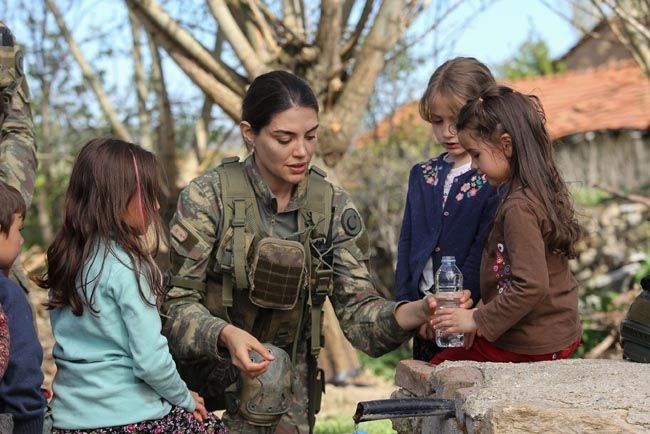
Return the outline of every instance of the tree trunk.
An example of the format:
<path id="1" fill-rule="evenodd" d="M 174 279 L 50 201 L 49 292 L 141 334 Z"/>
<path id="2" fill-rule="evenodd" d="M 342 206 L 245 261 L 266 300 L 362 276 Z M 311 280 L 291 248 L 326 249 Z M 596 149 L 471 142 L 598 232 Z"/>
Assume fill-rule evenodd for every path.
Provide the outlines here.
<path id="1" fill-rule="evenodd" d="M 139 144 L 145 149 L 153 151 L 153 139 L 150 115 L 147 107 L 148 95 L 148 90 L 142 62 L 141 43 L 141 27 L 134 13 L 130 9 L 128 12 L 130 25 L 133 41 L 132 54 L 134 65 L 134 78 L 137 94 L 139 125 L 140 125 Z"/>
<path id="2" fill-rule="evenodd" d="M 159 123 L 157 128 L 158 138 L 157 153 L 160 159 L 167 181 L 167 204 L 161 204 L 161 214 L 165 221 L 170 221 L 176 206 L 176 201 L 179 191 L 177 186 L 178 172 L 176 161 L 174 130 L 174 123 L 169 98 L 167 93 L 162 64 L 158 51 L 158 47 L 150 37 L 149 43 L 152 59 L 152 69 L 151 74 L 153 86 L 157 99 L 159 112 Z"/>

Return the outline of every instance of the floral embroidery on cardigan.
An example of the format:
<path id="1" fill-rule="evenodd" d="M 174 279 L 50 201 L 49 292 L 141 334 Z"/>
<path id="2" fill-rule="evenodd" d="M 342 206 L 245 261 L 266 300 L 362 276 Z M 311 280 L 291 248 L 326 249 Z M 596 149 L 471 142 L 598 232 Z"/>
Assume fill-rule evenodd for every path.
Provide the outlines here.
<path id="1" fill-rule="evenodd" d="M 455 197 L 456 201 L 460 201 L 466 198 L 470 198 L 475 196 L 481 188 L 487 184 L 487 178 L 485 174 L 478 174 L 473 176 L 465 183 L 460 187 L 460 191 Z"/>
<path id="2" fill-rule="evenodd" d="M 419 164 L 423 172 L 423 176 L 425 181 L 428 185 L 437 186 L 439 181 L 438 174 L 442 167 L 438 162 L 438 158 L 434 158 Z"/>
<path id="3" fill-rule="evenodd" d="M 504 251 L 504 245 L 501 243 L 497 243 L 497 248 L 495 264 L 493 265 L 492 270 L 495 274 L 497 281 L 497 289 L 499 294 L 501 294 L 506 290 L 510 288 L 511 284 L 511 267 L 507 260 L 507 255 Z"/>

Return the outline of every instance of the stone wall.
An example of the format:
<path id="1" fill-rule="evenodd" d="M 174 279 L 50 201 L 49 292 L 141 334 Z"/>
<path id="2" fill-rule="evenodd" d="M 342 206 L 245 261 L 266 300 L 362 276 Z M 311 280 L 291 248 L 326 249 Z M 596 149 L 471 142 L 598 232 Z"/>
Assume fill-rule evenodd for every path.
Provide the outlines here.
<path id="1" fill-rule="evenodd" d="M 571 269 L 578 280 L 588 287 L 595 288 L 607 288 L 615 290 L 620 290 L 629 285 L 631 276 L 635 274 L 639 267 L 639 263 L 645 261 L 647 253 L 650 249 L 650 207 L 640 203 L 612 201 L 593 208 L 578 210 L 579 216 L 584 232 L 584 236 L 577 246 L 578 256 L 576 260 L 571 261 Z"/>
<path id="2" fill-rule="evenodd" d="M 393 426 L 398 433 L 449 434 L 570 433 L 650 433 L 650 365 L 618 360 L 563 360 L 559 361 L 515 364 L 507 363 L 446 362 L 436 367 L 420 361 L 406 360 L 398 365 L 395 381 L 398 388 L 392 397 L 436 397 L 453 400 L 456 408 L 455 417 L 444 418 L 440 416 L 394 419 Z"/>

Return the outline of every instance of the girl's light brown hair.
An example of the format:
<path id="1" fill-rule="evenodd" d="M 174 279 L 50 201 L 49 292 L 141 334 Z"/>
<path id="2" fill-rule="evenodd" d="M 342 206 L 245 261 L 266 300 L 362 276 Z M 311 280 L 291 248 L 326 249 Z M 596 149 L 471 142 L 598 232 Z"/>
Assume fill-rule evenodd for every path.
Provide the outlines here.
<path id="1" fill-rule="evenodd" d="M 507 86 L 494 86 L 483 91 L 480 96 L 469 101 L 460 111 L 456 126 L 458 131 L 465 131 L 488 145 L 493 146 L 503 152 L 500 138 L 505 132 L 510 136 L 512 144 L 512 154 L 509 160 L 510 171 L 509 188 L 504 195 L 505 199 L 512 191 L 513 181 L 517 180 L 525 189 L 529 189 L 541 200 L 551 224 L 551 231 L 548 235 L 548 240 L 551 251 L 564 254 L 571 258 L 575 257 L 575 244 L 581 236 L 581 228 L 576 218 L 570 194 L 555 164 L 552 142 L 545 125 L 546 121 L 542 105 L 536 96 L 522 94 Z"/>
<path id="2" fill-rule="evenodd" d="M 160 174 L 156 156 L 134 144 L 111 138 L 97 138 L 84 145 L 75 162 L 65 196 L 63 224 L 47 252 L 47 270 L 44 276 L 35 280 L 40 286 L 50 290 L 48 309 L 70 307 L 75 315 L 81 316 L 85 307 L 94 313 L 99 313 L 92 305 L 99 276 L 88 276 L 83 269 L 92 260 L 104 260 L 105 256 L 97 257 L 97 243 L 101 241 L 111 251 L 113 243 L 123 249 L 132 261 L 129 266 L 138 277 L 138 290 L 144 302 L 150 303 L 139 283 L 141 274 L 158 299 L 162 294 L 162 284 L 159 270 L 153 261 L 145 239 L 124 221 L 127 206 L 134 195 L 141 195 L 141 211 L 144 215 L 144 220 L 152 222 L 156 243 L 153 250 L 158 251 L 157 241 L 161 232 L 161 223 L 157 211 L 157 200 L 160 189 Z"/>
<path id="3" fill-rule="evenodd" d="M 419 111 L 422 118 L 431 124 L 433 116 L 432 109 L 435 98 L 439 97 L 444 98 L 455 113 L 470 99 L 478 96 L 482 90 L 491 85 L 496 84 L 494 77 L 486 65 L 472 57 L 458 57 L 447 61 L 437 68 L 430 78 L 425 92 L 419 101 Z"/>

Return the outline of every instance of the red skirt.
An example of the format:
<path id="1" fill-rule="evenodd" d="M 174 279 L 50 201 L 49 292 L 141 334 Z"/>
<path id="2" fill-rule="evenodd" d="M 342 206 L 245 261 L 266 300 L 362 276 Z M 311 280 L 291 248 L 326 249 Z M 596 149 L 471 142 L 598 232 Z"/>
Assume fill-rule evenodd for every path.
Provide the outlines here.
<path id="1" fill-rule="evenodd" d="M 567 347 L 557 352 L 535 355 L 529 355 L 516 353 L 499 348 L 492 343 L 481 337 L 476 337 L 471 348 L 467 349 L 463 348 L 448 348 L 440 352 L 429 361 L 436 366 L 446 360 L 453 361 L 468 360 L 482 362 L 513 362 L 515 363 L 524 362 L 547 361 L 559 359 L 567 359 L 580 345 L 580 338 Z"/>

